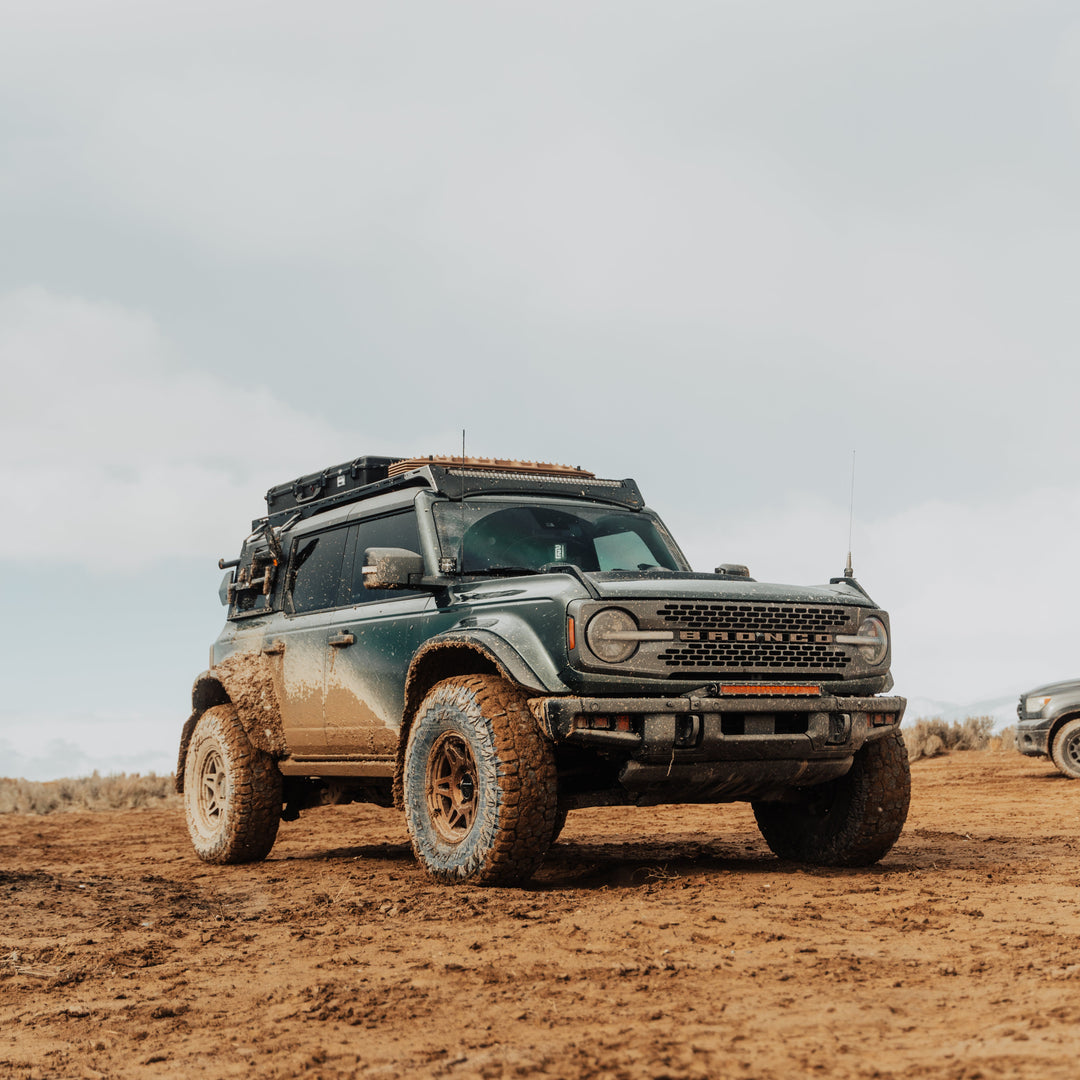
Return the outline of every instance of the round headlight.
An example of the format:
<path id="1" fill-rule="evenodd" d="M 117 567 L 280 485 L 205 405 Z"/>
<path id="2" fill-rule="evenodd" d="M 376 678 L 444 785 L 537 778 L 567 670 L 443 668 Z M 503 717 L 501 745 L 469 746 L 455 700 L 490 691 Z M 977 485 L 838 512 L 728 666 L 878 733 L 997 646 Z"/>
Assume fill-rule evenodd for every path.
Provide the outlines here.
<path id="1" fill-rule="evenodd" d="M 611 608 L 598 613 L 588 622 L 585 635 L 588 646 L 595 656 L 609 663 L 618 663 L 629 659 L 639 647 L 636 635 L 638 628 L 636 623 L 630 615 L 621 609 Z"/>
<path id="2" fill-rule="evenodd" d="M 872 616 L 863 620 L 858 629 L 858 636 L 863 639 L 874 638 L 873 643 L 867 642 L 859 645 L 859 651 L 863 659 L 870 664 L 875 665 L 880 664 L 885 658 L 888 652 L 888 636 L 884 623 L 878 618 Z"/>

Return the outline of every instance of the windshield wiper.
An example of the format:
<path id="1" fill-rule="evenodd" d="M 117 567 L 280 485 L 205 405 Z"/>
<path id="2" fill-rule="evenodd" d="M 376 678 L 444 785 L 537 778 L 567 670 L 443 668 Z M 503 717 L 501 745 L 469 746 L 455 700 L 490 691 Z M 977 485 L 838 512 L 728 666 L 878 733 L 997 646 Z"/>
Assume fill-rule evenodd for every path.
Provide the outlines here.
<path id="1" fill-rule="evenodd" d="M 518 566 L 502 566 L 498 567 L 472 568 L 464 572 L 464 576 L 473 575 L 509 576 L 528 575 L 535 575 L 541 573 L 541 571 L 533 568 Z"/>

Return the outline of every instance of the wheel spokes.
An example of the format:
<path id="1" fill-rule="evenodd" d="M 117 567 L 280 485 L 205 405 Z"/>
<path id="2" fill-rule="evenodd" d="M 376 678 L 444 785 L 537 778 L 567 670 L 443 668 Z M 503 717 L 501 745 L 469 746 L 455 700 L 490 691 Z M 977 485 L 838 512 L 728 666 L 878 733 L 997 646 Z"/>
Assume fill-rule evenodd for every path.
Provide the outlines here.
<path id="1" fill-rule="evenodd" d="M 426 790 L 428 809 L 432 822 L 441 838 L 452 843 L 458 843 L 467 835 L 475 819 L 478 799 L 475 762 L 469 746 L 459 734 L 449 732 L 442 735 L 432 748 L 428 761 Z"/>
<path id="2" fill-rule="evenodd" d="M 227 798 L 226 774 L 220 754 L 216 751 L 210 751 L 204 761 L 201 776 L 201 802 L 203 813 L 208 822 L 216 822 L 224 812 Z"/>

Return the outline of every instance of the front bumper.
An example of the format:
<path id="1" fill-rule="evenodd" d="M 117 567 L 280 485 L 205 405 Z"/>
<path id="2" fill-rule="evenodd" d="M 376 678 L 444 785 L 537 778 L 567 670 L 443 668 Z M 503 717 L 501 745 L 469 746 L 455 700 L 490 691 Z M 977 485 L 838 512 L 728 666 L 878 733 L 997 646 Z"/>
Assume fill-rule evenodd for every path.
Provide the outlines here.
<path id="1" fill-rule="evenodd" d="M 1034 757 L 1044 757 L 1049 755 L 1049 738 L 1053 720 L 1040 717 L 1028 719 L 1021 717 L 1018 721 L 1016 731 L 1016 746 L 1021 754 Z"/>
<path id="2" fill-rule="evenodd" d="M 800 696 L 796 697 L 702 697 L 692 695 L 676 698 L 588 698 L 566 697 L 529 699 L 533 713 L 555 743 L 592 748 L 612 760 L 621 786 L 633 802 L 648 803 L 780 798 L 790 789 L 821 784 L 847 773 L 855 754 L 866 742 L 890 735 L 899 727 L 907 701 L 901 697 Z"/>
<path id="3" fill-rule="evenodd" d="M 555 741 L 619 751 L 638 760 L 671 761 L 673 750 L 680 760 L 711 761 L 811 760 L 851 757 L 866 741 L 887 735 L 900 725 L 907 700 L 902 697 L 801 696 L 797 697 L 704 697 L 692 695 L 678 698 L 599 698 L 559 697 L 530 699 L 530 707 L 547 734 Z"/>

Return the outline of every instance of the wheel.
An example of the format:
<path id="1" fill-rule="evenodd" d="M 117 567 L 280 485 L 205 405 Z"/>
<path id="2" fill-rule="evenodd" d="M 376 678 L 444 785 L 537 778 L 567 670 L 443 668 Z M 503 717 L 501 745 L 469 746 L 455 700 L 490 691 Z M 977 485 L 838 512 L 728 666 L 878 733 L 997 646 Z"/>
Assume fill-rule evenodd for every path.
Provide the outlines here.
<path id="1" fill-rule="evenodd" d="M 452 677 L 437 684 L 423 700 L 409 734 L 404 762 L 403 791 L 407 824 L 416 856 L 431 876 L 444 883 L 510 884 L 529 878 L 551 844 L 557 809 L 557 782 L 553 748 L 539 731 L 522 694 L 501 678 L 486 675 Z"/>
<path id="2" fill-rule="evenodd" d="M 1074 718 L 1063 725 L 1054 738 L 1052 746 L 1052 760 L 1060 772 L 1073 779 L 1080 779 L 1080 718 Z"/>
<path id="3" fill-rule="evenodd" d="M 257 861 L 265 858 L 274 844 L 282 811 L 282 777 L 271 756 L 252 747 L 232 705 L 220 705 L 207 710 L 198 720 L 187 751 L 184 776 L 184 791 L 187 825 L 197 855 L 205 862 L 223 864 Z"/>
<path id="4" fill-rule="evenodd" d="M 830 866 L 867 866 L 879 860 L 891 849 L 901 833 L 907 815 L 910 798 L 910 770 L 907 754 L 900 732 L 864 745 L 856 754 L 849 773 L 830 782 L 801 791 L 797 802 L 753 802 L 753 809 L 760 831 L 771 850 L 780 858 Z"/>

